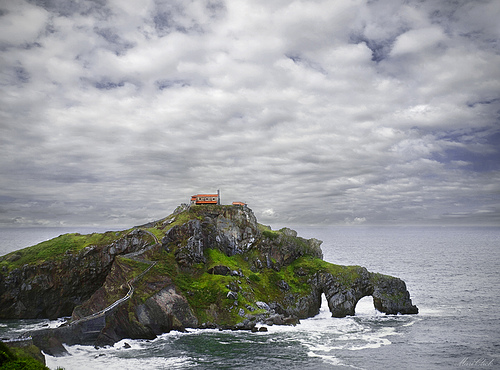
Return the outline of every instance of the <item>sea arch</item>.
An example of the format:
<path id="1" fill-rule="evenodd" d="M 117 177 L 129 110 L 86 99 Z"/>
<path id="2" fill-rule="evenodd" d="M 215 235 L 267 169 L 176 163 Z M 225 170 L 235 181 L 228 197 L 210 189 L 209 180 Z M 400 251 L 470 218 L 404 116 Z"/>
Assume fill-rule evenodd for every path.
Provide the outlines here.
<path id="1" fill-rule="evenodd" d="M 386 275 L 375 273 L 371 273 L 363 267 L 355 266 L 348 266 L 349 271 L 332 273 L 326 271 L 318 274 L 317 284 L 320 298 L 323 293 L 328 303 L 329 309 L 333 317 L 343 317 L 355 315 L 355 308 L 357 304 L 363 297 L 372 296 L 374 307 L 379 311 L 388 314 L 414 314 L 418 313 L 418 309 L 412 302 L 405 283 L 401 279 Z"/>

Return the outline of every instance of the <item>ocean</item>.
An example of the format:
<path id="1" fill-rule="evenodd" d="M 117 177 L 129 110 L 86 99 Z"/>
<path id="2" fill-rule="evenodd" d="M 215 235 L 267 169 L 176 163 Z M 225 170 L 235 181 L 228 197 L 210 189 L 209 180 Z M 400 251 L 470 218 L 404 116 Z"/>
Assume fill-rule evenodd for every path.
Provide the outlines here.
<path id="1" fill-rule="evenodd" d="M 296 327 L 270 326 L 267 331 L 258 333 L 209 330 L 190 330 L 186 333 L 173 332 L 164 334 L 153 340 L 123 340 L 112 347 L 96 349 L 90 346 L 71 346 L 67 348 L 71 356 L 57 357 L 46 356 L 48 366 L 52 369 L 62 366 L 67 370 L 78 369 L 248 369 L 390 369 L 500 369 L 500 280 L 499 276 L 500 250 L 500 227 L 383 227 L 353 226 L 349 227 L 295 227 L 301 237 L 323 239 L 322 248 L 325 260 L 336 264 L 364 266 L 370 271 L 396 276 L 405 280 L 413 302 L 420 310 L 419 315 L 385 315 L 375 311 L 370 297 L 365 297 L 357 304 L 355 316 L 344 318 L 331 318 L 324 300 L 319 316 L 304 320 Z M 97 228 L 49 229 L 0 229 L 0 251 L 2 255 L 9 252 L 67 232 L 101 232 L 106 230 Z M 47 320 L 0 320 L 0 337 L 18 336 L 23 330 L 57 324 Z"/>

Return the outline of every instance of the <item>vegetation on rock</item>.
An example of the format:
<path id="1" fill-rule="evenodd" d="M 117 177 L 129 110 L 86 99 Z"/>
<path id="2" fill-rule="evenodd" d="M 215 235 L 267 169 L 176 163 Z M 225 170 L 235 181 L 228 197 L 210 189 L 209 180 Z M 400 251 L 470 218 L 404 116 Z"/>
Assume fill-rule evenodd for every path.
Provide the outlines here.
<path id="1" fill-rule="evenodd" d="M 364 296 L 373 295 L 376 308 L 387 313 L 415 313 L 419 310 L 412 304 L 403 281 L 389 276 L 371 273 L 361 266 L 340 266 L 323 261 L 319 240 L 302 238 L 289 228 L 274 230 L 258 223 L 252 211 L 248 207 L 213 205 L 182 205 L 166 218 L 124 231 L 89 235 L 69 234 L 2 257 L 0 264 L 0 317 L 30 317 L 64 312 L 49 309 L 51 304 L 72 309 L 72 321 L 65 328 L 44 331 L 38 342 L 43 346 L 51 335 L 66 343 L 110 344 L 123 338 L 151 338 L 163 332 L 195 327 L 209 327 L 251 329 L 259 322 L 269 324 L 295 324 L 300 319 L 318 314 L 321 303 L 321 295 L 325 294 L 333 316 L 340 317 L 353 314 L 357 301 Z M 27 309 L 35 300 L 39 310 Z M 85 288 L 77 286 L 85 281 Z M 37 296 L 50 298 L 42 301 Z"/>
<path id="2" fill-rule="evenodd" d="M 7 370 L 21 369 L 26 370 L 51 370 L 45 366 L 45 358 L 39 349 L 33 345 L 18 347 L 10 347 L 1 341 L 0 342 L 0 370 Z"/>
<path id="3" fill-rule="evenodd" d="M 47 261 L 63 260 L 69 253 L 73 254 L 91 246 L 96 246 L 107 245 L 127 234 L 131 230 L 126 230 L 119 232 L 93 233 L 88 235 L 83 235 L 76 233 L 64 234 L 50 240 L 42 242 L 36 245 L 12 252 L 0 258 L 0 269 L 4 271 L 10 271 L 26 264 L 40 264 Z"/>

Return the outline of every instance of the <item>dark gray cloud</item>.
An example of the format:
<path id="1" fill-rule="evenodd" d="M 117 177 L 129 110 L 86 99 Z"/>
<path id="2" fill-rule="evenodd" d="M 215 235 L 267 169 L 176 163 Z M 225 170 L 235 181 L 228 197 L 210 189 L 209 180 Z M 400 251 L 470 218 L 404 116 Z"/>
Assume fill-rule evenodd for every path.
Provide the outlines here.
<path id="1" fill-rule="evenodd" d="M 0 159 L 0 225 L 132 225 L 165 216 L 194 193 L 222 190 L 223 202 L 246 200 L 262 222 L 273 224 L 351 224 L 420 223 L 500 224 L 500 95 L 499 3 L 495 1 L 385 1 L 315 2 L 283 1 L 263 2 L 181 1 L 30 1 L 0 2 Z"/>

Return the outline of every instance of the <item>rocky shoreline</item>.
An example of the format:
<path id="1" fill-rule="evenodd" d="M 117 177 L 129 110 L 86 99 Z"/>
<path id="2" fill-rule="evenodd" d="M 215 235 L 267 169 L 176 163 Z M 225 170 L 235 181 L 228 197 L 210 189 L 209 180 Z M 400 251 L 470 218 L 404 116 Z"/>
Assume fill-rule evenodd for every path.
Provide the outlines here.
<path id="1" fill-rule="evenodd" d="M 168 217 L 130 230 L 87 236 L 61 236 L 43 244 L 0 257 L 0 318 L 53 318 L 71 315 L 71 320 L 58 328 L 29 332 L 34 344 L 48 354 L 59 355 L 65 353 L 62 344 L 110 345 L 124 338 L 151 339 L 162 333 L 193 328 L 217 328 L 221 330 L 265 330 L 265 325 L 296 325 L 302 319 L 318 315 L 324 293 L 333 318 L 354 315 L 356 303 L 365 296 L 372 296 L 375 309 L 388 314 L 415 314 L 419 311 L 412 303 L 404 282 L 398 278 L 371 272 L 360 266 L 340 266 L 323 261 L 320 240 L 300 238 L 292 229 L 273 230 L 258 223 L 249 207 L 215 205 L 193 206 L 181 205 Z M 52 256 L 46 251 L 57 247 L 60 251 Z"/>

